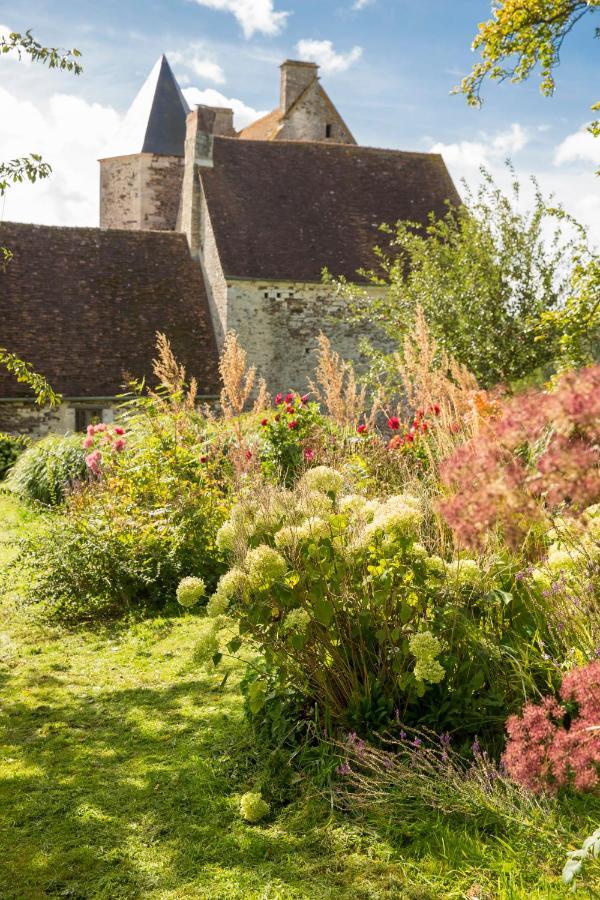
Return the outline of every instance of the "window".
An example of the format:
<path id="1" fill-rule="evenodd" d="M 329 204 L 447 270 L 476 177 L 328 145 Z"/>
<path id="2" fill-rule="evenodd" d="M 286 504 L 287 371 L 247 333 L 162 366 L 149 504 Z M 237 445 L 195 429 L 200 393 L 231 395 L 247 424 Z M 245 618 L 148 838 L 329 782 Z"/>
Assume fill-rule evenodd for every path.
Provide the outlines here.
<path id="1" fill-rule="evenodd" d="M 89 424 L 96 424 L 102 422 L 103 412 L 102 408 L 75 408 L 75 430 L 78 432 L 85 432 Z"/>
<path id="2" fill-rule="evenodd" d="M 332 136 L 332 132 L 333 128 L 332 124 L 326 124 L 326 128 L 325 130 L 326 134 L 326 138 L 331 138 Z"/>

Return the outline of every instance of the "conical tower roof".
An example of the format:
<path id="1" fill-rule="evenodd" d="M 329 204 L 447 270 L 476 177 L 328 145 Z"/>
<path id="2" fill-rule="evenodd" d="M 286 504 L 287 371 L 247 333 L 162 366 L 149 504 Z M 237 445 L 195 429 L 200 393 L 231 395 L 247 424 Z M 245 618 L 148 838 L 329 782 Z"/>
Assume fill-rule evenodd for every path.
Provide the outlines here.
<path id="1" fill-rule="evenodd" d="M 117 156 L 140 153 L 150 153 L 167 156 L 184 156 L 186 117 L 189 111 L 188 106 L 165 55 L 162 55 L 156 63 L 147 79 L 131 105 L 114 140 L 103 154 L 104 157 Z"/>

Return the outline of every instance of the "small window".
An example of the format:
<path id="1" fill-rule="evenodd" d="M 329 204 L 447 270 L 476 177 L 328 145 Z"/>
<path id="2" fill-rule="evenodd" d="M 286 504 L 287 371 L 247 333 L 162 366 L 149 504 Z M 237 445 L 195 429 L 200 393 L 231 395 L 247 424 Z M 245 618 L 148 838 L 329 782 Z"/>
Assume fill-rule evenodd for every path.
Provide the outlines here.
<path id="1" fill-rule="evenodd" d="M 85 432 L 90 424 L 97 424 L 102 422 L 103 409 L 99 408 L 77 408 L 75 411 L 75 430 L 78 432 Z"/>
<path id="2" fill-rule="evenodd" d="M 325 130 L 326 134 L 326 138 L 331 138 L 332 136 L 332 132 L 333 128 L 332 124 L 326 124 L 326 128 Z"/>

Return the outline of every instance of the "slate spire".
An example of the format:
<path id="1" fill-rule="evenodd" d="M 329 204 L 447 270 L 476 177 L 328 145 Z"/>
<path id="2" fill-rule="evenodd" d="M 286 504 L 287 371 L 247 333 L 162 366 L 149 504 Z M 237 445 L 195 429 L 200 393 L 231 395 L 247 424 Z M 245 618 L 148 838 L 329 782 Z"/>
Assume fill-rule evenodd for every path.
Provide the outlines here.
<path id="1" fill-rule="evenodd" d="M 190 110 L 165 55 L 162 55 L 157 61 L 146 81 L 138 93 L 126 115 L 119 133 L 111 144 L 110 152 L 105 152 L 103 157 L 143 153 L 151 153 L 164 156 L 184 156 L 185 146 L 186 117 Z"/>

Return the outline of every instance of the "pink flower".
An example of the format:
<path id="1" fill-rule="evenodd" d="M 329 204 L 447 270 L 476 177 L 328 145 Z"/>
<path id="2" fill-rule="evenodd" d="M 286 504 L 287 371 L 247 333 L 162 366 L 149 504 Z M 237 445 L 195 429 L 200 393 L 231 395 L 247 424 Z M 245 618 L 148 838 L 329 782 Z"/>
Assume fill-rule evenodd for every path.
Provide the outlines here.
<path id="1" fill-rule="evenodd" d="M 246 450 L 245 457 L 247 461 L 250 461 L 252 458 L 252 453 L 250 450 Z"/>
<path id="2" fill-rule="evenodd" d="M 280 405 L 282 403 L 283 397 L 281 393 L 278 393 L 275 398 L 275 402 L 274 400 L 276 406 Z"/>
<path id="3" fill-rule="evenodd" d="M 95 432 L 97 433 L 101 433 L 106 431 L 108 426 L 104 423 L 100 423 L 95 426 Z"/>
<path id="4" fill-rule="evenodd" d="M 392 430 L 398 430 L 400 427 L 400 421 L 398 417 L 394 416 L 393 416 L 388 419 L 388 427 Z"/>
<path id="5" fill-rule="evenodd" d="M 357 428 L 357 433 L 361 435 L 363 434 L 367 434 L 368 433 L 368 429 L 367 425 L 363 423 L 364 424 L 360 424 Z"/>
<path id="6" fill-rule="evenodd" d="M 263 418 L 260 423 L 262 427 L 266 427 L 268 424 L 268 419 L 264 418 Z"/>
<path id="7" fill-rule="evenodd" d="M 287 404 L 291 404 L 294 400 L 294 394 L 292 393 L 288 393 L 285 398 L 285 403 Z"/>
<path id="8" fill-rule="evenodd" d="M 286 412 L 289 414 L 294 414 L 295 410 L 293 406 L 294 405 L 288 405 L 286 408 Z"/>
<path id="9" fill-rule="evenodd" d="M 87 434 L 89 437 L 93 437 L 95 433 L 95 426 L 91 424 L 87 426 Z"/>
<path id="10" fill-rule="evenodd" d="M 92 473 L 96 475 L 100 475 L 100 465 L 102 458 L 102 453 L 98 450 L 93 451 L 93 452 L 86 456 L 86 464 Z"/>
<path id="11" fill-rule="evenodd" d="M 83 441 L 82 446 L 84 449 L 88 449 L 92 447 L 94 444 L 94 440 L 92 435 L 88 434 L 88 435 Z"/>
<path id="12" fill-rule="evenodd" d="M 291 430 L 293 430 L 297 429 L 298 425 L 298 423 L 296 420 L 292 420 L 292 421 L 288 423 L 288 428 Z"/>
<path id="13" fill-rule="evenodd" d="M 304 456 L 305 460 L 310 462 L 314 459 L 315 455 L 314 451 L 310 448 L 306 448 L 304 451 Z"/>
<path id="14" fill-rule="evenodd" d="M 115 442 L 113 446 L 115 451 L 120 452 L 122 452 L 125 448 L 126 444 L 125 440 L 121 439 L 120 439 L 116 441 Z"/>
<path id="15" fill-rule="evenodd" d="M 121 436 L 125 434 L 125 432 L 123 428 L 119 426 L 117 426 L 116 428 L 115 426 L 114 432 L 116 435 Z"/>
<path id="16" fill-rule="evenodd" d="M 301 403 L 305 405 L 309 402 L 309 396 L 308 394 L 301 396 Z"/>

